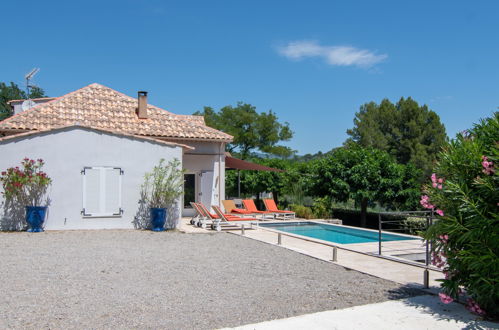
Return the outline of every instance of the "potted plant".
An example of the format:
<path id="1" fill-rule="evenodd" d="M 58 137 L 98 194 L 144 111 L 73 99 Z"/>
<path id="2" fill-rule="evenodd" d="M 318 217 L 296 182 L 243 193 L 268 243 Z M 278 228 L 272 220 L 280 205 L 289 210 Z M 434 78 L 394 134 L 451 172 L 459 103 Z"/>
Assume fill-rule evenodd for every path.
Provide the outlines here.
<path id="1" fill-rule="evenodd" d="M 25 157 L 21 163 L 21 168 L 17 167 L 12 167 L 2 172 L 0 178 L 3 188 L 2 193 L 7 200 L 11 200 L 14 204 L 26 207 L 26 215 L 25 219 L 28 225 L 28 232 L 42 232 L 47 208 L 46 194 L 48 188 L 51 183 L 51 179 L 42 170 L 44 163 L 42 159 L 34 160 Z"/>
<path id="2" fill-rule="evenodd" d="M 158 165 L 154 167 L 152 172 L 145 174 L 144 183 L 142 186 L 143 192 L 150 210 L 150 218 L 151 226 L 153 231 L 164 231 L 166 220 L 168 216 L 168 209 L 172 207 L 183 192 L 183 172 L 180 161 L 176 158 L 166 164 L 165 159 L 161 159 Z"/>

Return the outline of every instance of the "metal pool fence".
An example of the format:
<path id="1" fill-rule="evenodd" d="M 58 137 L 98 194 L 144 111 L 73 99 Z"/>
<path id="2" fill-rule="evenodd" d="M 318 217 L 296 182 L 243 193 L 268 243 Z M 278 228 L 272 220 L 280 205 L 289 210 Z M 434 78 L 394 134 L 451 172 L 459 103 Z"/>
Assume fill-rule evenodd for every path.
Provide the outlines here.
<path id="1" fill-rule="evenodd" d="M 395 212 L 387 212 L 379 213 L 378 218 L 378 230 L 379 234 L 378 241 L 378 255 L 383 256 L 382 249 L 382 240 L 383 230 L 387 230 L 393 232 L 405 232 L 408 230 L 407 225 L 409 218 L 418 220 L 422 220 L 421 222 L 424 226 L 419 230 L 423 231 L 430 227 L 433 223 L 434 215 L 433 210 L 429 211 L 417 211 Z M 431 269 L 440 271 L 440 269 L 431 266 L 431 257 L 430 252 L 432 248 L 430 241 L 424 239 L 424 264 L 425 268 L 424 273 L 424 285 L 427 289 L 429 285 L 429 270 Z M 383 217 L 393 218 L 393 216 L 400 216 L 404 218 L 404 220 L 384 220 Z M 420 267 L 416 262 L 408 262 Z M 384 224 L 386 228 L 382 228 Z M 388 229 L 386 225 L 390 225 Z"/>
<path id="2" fill-rule="evenodd" d="M 330 247 L 332 248 L 332 257 L 331 261 L 337 262 L 338 258 L 337 249 L 367 256 L 380 258 L 424 269 L 423 278 L 423 285 L 425 288 L 429 288 L 429 270 L 441 272 L 441 269 L 431 266 L 430 254 L 431 248 L 431 243 L 425 240 L 424 242 L 425 258 L 425 262 L 423 263 L 397 258 L 387 255 L 383 255 L 382 250 L 382 246 L 383 224 L 387 224 L 390 223 L 393 228 L 395 221 L 393 220 L 383 220 L 383 215 L 397 215 L 420 218 L 426 220 L 426 228 L 433 223 L 433 212 L 421 211 L 413 211 L 409 212 L 384 212 L 379 215 L 379 233 L 378 254 L 360 251 L 347 247 L 344 245 L 331 243 L 307 237 L 260 226 L 256 223 L 251 223 L 251 229 L 255 225 L 258 229 L 276 233 L 277 235 L 277 244 L 282 246 L 282 236 L 290 237 Z M 240 229 L 241 229 L 241 235 L 245 236 L 245 226 L 243 223 Z M 390 231 L 395 231 L 391 227 Z M 402 220 L 396 220 L 399 222 Z"/>

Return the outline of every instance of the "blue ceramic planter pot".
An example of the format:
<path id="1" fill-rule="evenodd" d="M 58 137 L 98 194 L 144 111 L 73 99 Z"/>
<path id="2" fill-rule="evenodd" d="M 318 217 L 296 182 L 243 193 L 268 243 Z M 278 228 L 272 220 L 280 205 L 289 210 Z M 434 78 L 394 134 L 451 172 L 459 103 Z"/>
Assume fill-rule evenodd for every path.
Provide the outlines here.
<path id="1" fill-rule="evenodd" d="M 28 223 L 29 227 L 27 231 L 30 232 L 43 232 L 43 227 L 42 227 L 45 219 L 47 207 L 46 206 L 40 207 L 42 206 L 26 206 L 26 222 Z"/>
<path id="2" fill-rule="evenodd" d="M 165 230 L 164 226 L 166 221 L 167 212 L 167 208 L 150 208 L 150 214 L 152 229 L 154 231 L 163 231 Z"/>

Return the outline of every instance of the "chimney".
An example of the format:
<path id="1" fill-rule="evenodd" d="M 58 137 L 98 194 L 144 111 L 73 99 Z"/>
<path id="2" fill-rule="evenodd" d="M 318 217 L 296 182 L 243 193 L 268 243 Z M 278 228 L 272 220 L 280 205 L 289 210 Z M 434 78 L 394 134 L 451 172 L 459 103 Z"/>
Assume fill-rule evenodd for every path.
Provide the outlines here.
<path id="1" fill-rule="evenodd" d="M 139 119 L 146 119 L 148 118 L 147 109 L 147 92 L 145 91 L 138 91 L 138 103 L 137 114 Z"/>

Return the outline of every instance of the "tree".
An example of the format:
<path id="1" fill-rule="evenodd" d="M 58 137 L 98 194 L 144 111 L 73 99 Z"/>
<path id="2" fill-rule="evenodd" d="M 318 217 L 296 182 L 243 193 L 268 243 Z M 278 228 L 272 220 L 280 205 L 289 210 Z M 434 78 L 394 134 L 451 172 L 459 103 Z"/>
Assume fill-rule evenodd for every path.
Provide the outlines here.
<path id="1" fill-rule="evenodd" d="M 25 91 L 21 90 L 15 82 L 10 82 L 10 86 L 0 81 L 0 120 L 4 120 L 12 115 L 12 110 L 10 106 L 7 102 L 13 100 L 20 99 L 35 98 L 46 97 L 46 96 L 42 88 L 36 87 L 32 87 L 28 98 Z"/>
<path id="2" fill-rule="evenodd" d="M 402 98 L 395 104 L 391 103 L 388 99 L 384 99 L 379 105 L 374 102 L 364 104 L 356 114 L 354 121 L 354 127 L 346 131 L 350 137 L 344 144 L 356 143 L 365 147 L 371 147 L 386 151 L 397 159 L 399 163 L 405 164 L 412 163 L 426 174 L 429 174 L 438 153 L 445 144 L 447 139 L 444 125 L 440 121 L 439 116 L 425 105 L 421 106 L 410 97 L 406 99 Z"/>
<path id="3" fill-rule="evenodd" d="M 227 145 L 227 151 L 232 152 L 239 152 L 241 159 L 247 159 L 253 150 L 257 150 L 274 155 L 281 156 L 290 156 L 293 152 L 290 148 L 277 144 L 282 141 L 287 141 L 291 139 L 293 135 L 288 123 L 280 123 L 275 113 L 271 111 L 260 113 L 257 112 L 255 107 L 249 104 L 239 102 L 235 107 L 229 105 L 222 108 L 217 113 L 212 107 L 204 107 L 203 111 L 194 113 L 196 115 L 203 115 L 207 125 L 220 130 L 233 136 L 234 138 L 233 142 Z"/>
<path id="4" fill-rule="evenodd" d="M 396 208 L 405 203 L 406 199 L 419 193 L 418 186 L 411 186 L 411 181 L 406 179 L 412 172 L 406 169 L 404 165 L 397 164 L 388 153 L 374 148 L 363 148 L 359 146 L 353 145 L 349 147 L 338 148 L 328 157 L 319 160 L 315 163 L 313 172 L 314 176 L 312 190 L 316 196 L 329 196 L 336 201 L 344 202 L 352 198 L 361 209 L 361 226 L 366 227 L 367 209 L 369 203 L 377 202 L 390 208 Z"/>

